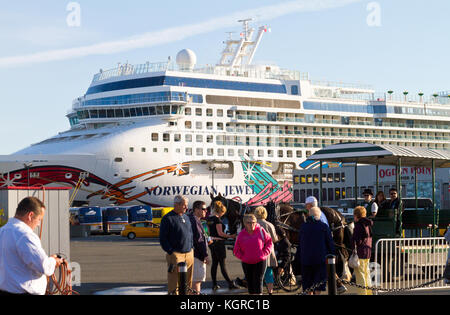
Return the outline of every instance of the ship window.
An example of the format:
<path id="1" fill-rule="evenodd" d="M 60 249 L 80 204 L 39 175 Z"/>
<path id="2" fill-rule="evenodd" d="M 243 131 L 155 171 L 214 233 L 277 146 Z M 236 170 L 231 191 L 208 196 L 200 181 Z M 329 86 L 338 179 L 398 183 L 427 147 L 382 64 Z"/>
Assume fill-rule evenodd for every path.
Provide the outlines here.
<path id="1" fill-rule="evenodd" d="M 245 154 L 243 149 L 238 149 L 238 156 L 243 157 L 244 155 Z"/>
<path id="2" fill-rule="evenodd" d="M 203 154 L 203 148 L 197 148 L 196 151 L 196 155 L 198 156 L 202 156 Z"/>
<path id="3" fill-rule="evenodd" d="M 202 122 L 196 122 L 196 129 L 201 130 L 202 128 Z"/>
<path id="4" fill-rule="evenodd" d="M 116 157 L 114 161 L 115 162 L 119 163 L 123 161 L 123 159 L 119 157 Z"/>
<path id="5" fill-rule="evenodd" d="M 130 147 L 129 150 L 130 152 L 134 152 L 134 147 Z"/>
<path id="6" fill-rule="evenodd" d="M 234 156 L 234 149 L 228 149 L 228 156 Z"/>
<path id="7" fill-rule="evenodd" d="M 170 105 L 166 105 L 164 106 L 163 107 L 163 114 L 165 115 L 169 115 L 170 113 Z"/>
<path id="8" fill-rule="evenodd" d="M 172 105 L 171 110 L 172 108 L 171 113 L 173 115 L 179 114 L 178 113 L 178 105 Z"/>
<path id="9" fill-rule="evenodd" d="M 292 158 L 293 156 L 293 154 L 291 150 L 288 150 L 287 152 L 287 156 L 288 158 Z"/>
<path id="10" fill-rule="evenodd" d="M 264 150 L 258 150 L 258 157 L 264 157 Z"/>
<path id="11" fill-rule="evenodd" d="M 229 118 L 233 118 L 234 116 L 234 111 L 232 110 L 227 110 L 227 117 Z"/>
<path id="12" fill-rule="evenodd" d="M 274 154 L 273 150 L 268 150 L 268 157 L 273 157 L 274 155 Z"/>
<path id="13" fill-rule="evenodd" d="M 164 133 L 163 136 L 163 141 L 166 142 L 170 141 L 170 134 Z"/>
<path id="14" fill-rule="evenodd" d="M 191 129 L 192 127 L 192 122 L 190 121 L 186 121 L 185 124 L 185 128 L 187 129 Z"/>
<path id="15" fill-rule="evenodd" d="M 106 118 L 106 110 L 99 110 L 99 118 Z"/>
<path id="16" fill-rule="evenodd" d="M 213 138 L 214 140 L 213 135 L 207 135 L 206 138 L 206 142 L 209 143 L 213 143 Z"/>
<path id="17" fill-rule="evenodd" d="M 116 117 L 114 115 L 114 109 L 108 109 L 107 112 L 107 116 L 108 118 L 112 118 Z"/>
<path id="18" fill-rule="evenodd" d="M 98 110 L 90 110 L 90 118 L 98 118 Z"/>
<path id="19" fill-rule="evenodd" d="M 218 149 L 218 156 L 224 156 L 224 149 Z"/>
<path id="20" fill-rule="evenodd" d="M 156 114 L 159 115 L 163 115 L 164 111 L 163 113 L 163 109 L 162 106 L 156 106 Z"/>
<path id="21" fill-rule="evenodd" d="M 130 113 L 131 117 L 136 117 L 137 116 L 136 112 L 136 108 L 130 108 Z"/>
<path id="22" fill-rule="evenodd" d="M 213 123 L 211 122 L 207 122 L 207 126 L 206 124 L 208 130 L 212 130 L 213 128 Z"/>
<path id="23" fill-rule="evenodd" d="M 291 94 L 293 95 L 297 95 L 299 94 L 299 90 L 297 85 L 293 85 L 292 87 L 291 85 Z"/>
<path id="24" fill-rule="evenodd" d="M 206 114 L 208 117 L 212 117 L 213 115 L 213 110 L 212 109 L 208 109 L 206 110 Z"/>
<path id="25" fill-rule="evenodd" d="M 193 113 L 192 112 L 191 108 L 187 107 L 186 109 L 185 107 L 185 115 L 189 116 Z"/>
<path id="26" fill-rule="evenodd" d="M 313 177 L 313 182 L 315 183 L 319 183 L 319 175 L 318 174 L 314 174 Z"/>
<path id="27" fill-rule="evenodd" d="M 199 143 L 203 142 L 203 135 L 196 135 L 196 142 Z"/>
<path id="28" fill-rule="evenodd" d="M 341 198 L 340 192 L 341 192 L 340 188 L 335 188 L 335 200 L 340 200 Z"/>
<path id="29" fill-rule="evenodd" d="M 296 150 L 296 157 L 298 158 L 302 158 L 302 151 L 298 150 L 297 152 Z"/>
<path id="30" fill-rule="evenodd" d="M 145 153 L 146 152 L 146 148 L 144 147 L 142 147 L 141 150 L 141 152 Z"/>
<path id="31" fill-rule="evenodd" d="M 158 149 L 157 148 L 153 148 L 153 152 L 156 153 L 158 152 Z"/>
<path id="32" fill-rule="evenodd" d="M 149 115 L 154 116 L 152 115 L 156 115 L 156 111 L 155 107 L 154 108 L 153 106 L 148 108 L 149 110 Z"/>
<path id="33" fill-rule="evenodd" d="M 217 130 L 223 130 L 223 123 L 217 123 Z"/>
<path id="34" fill-rule="evenodd" d="M 306 184 L 306 175 L 301 175 L 300 178 L 300 184 Z"/>
<path id="35" fill-rule="evenodd" d="M 174 134 L 174 142 L 180 142 L 181 140 L 181 134 Z"/>
<path id="36" fill-rule="evenodd" d="M 121 109 L 115 109 L 114 112 L 115 112 L 115 116 L 116 118 L 120 118 L 123 117 L 123 110 Z"/>
<path id="37" fill-rule="evenodd" d="M 328 174 L 328 175 L 327 179 L 328 178 L 327 182 L 329 183 L 333 183 L 333 174 L 332 173 Z"/>
<path id="38" fill-rule="evenodd" d="M 152 133 L 152 141 L 158 141 L 159 139 L 158 140 L 159 136 L 158 133 Z"/>
<path id="39" fill-rule="evenodd" d="M 191 156 L 192 154 L 192 148 L 187 148 L 185 149 L 185 153 L 187 156 Z"/>
<path id="40" fill-rule="evenodd" d="M 168 148 L 164 148 L 164 153 L 169 153 L 169 149 Z"/>
<path id="41" fill-rule="evenodd" d="M 200 108 L 196 108 L 196 116 L 202 116 L 203 112 L 202 114 L 202 109 Z"/>
<path id="42" fill-rule="evenodd" d="M 123 109 L 124 115 L 124 117 L 130 117 L 130 110 L 128 109 Z"/>
<path id="43" fill-rule="evenodd" d="M 143 108 L 136 108 L 136 115 L 139 117 L 143 116 L 142 109 Z"/>
<path id="44" fill-rule="evenodd" d="M 282 150 L 278 150 L 278 157 L 281 158 L 283 157 L 283 151 Z"/>
<path id="45" fill-rule="evenodd" d="M 208 148 L 207 150 L 207 154 L 208 156 L 212 156 L 214 152 L 212 148 Z"/>
<path id="46" fill-rule="evenodd" d="M 223 117 L 223 110 L 222 109 L 218 109 L 217 112 L 217 117 Z"/>
<path id="47" fill-rule="evenodd" d="M 340 182 L 340 173 L 335 173 L 334 176 L 334 182 Z"/>
<path id="48" fill-rule="evenodd" d="M 149 111 L 148 107 L 143 107 L 142 110 L 144 116 L 149 116 Z"/>
<path id="49" fill-rule="evenodd" d="M 328 201 L 333 201 L 333 199 L 334 193 L 333 188 L 328 188 Z"/>

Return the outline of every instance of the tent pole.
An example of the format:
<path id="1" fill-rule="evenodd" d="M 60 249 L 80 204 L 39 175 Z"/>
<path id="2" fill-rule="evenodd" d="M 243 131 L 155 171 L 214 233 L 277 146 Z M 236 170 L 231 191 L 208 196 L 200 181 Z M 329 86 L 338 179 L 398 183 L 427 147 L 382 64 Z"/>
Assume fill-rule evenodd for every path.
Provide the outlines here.
<path id="1" fill-rule="evenodd" d="M 377 162 L 376 167 L 376 186 L 375 197 L 377 193 L 378 193 L 379 189 L 379 165 Z"/>
<path id="2" fill-rule="evenodd" d="M 357 170 L 358 164 L 356 161 L 355 163 L 354 175 L 355 177 L 355 187 L 354 191 L 355 195 L 354 198 L 355 196 L 355 204 L 354 209 L 357 205 L 358 207 L 358 177 Z"/>
<path id="3" fill-rule="evenodd" d="M 323 185 L 322 181 L 323 169 L 323 161 L 320 161 L 319 181 L 319 206 L 322 207 L 323 205 L 323 194 L 322 190 Z"/>
<path id="4" fill-rule="evenodd" d="M 433 211 L 433 232 L 432 236 L 434 237 L 436 236 L 437 220 L 436 206 L 435 193 L 435 180 L 436 182 L 435 173 L 435 161 L 433 158 L 432 163 L 432 193 Z"/>

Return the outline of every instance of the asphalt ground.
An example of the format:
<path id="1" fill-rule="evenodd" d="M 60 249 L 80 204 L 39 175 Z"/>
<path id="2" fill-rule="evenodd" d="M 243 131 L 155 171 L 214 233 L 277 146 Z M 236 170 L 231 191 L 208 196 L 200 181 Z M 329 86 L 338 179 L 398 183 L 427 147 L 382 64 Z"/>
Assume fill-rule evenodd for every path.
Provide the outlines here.
<path id="1" fill-rule="evenodd" d="M 100 294 L 111 295 L 167 295 L 167 264 L 165 260 L 165 252 L 161 249 L 158 239 L 141 239 L 129 240 L 124 237 L 112 235 L 108 236 L 91 236 L 87 238 L 75 238 L 71 240 L 71 261 L 80 265 L 79 273 L 81 286 L 74 286 L 74 290 L 83 295 L 96 295 Z M 221 289 L 216 292 L 211 291 L 212 284 L 209 264 L 207 268 L 207 280 L 202 286 L 202 293 L 210 295 L 247 295 L 246 289 L 228 290 L 228 284 L 224 281 L 219 267 L 217 277 Z M 226 264 L 229 275 L 233 280 L 237 277 L 243 278 L 243 273 L 240 261 L 232 255 L 232 250 L 227 250 Z M 432 289 L 392 293 L 388 295 L 450 295 L 450 286 L 449 289 Z M 356 288 L 348 286 L 348 291 L 343 295 L 356 295 Z M 277 295 L 294 295 L 297 293 L 290 293 L 280 290 L 273 293 Z"/>

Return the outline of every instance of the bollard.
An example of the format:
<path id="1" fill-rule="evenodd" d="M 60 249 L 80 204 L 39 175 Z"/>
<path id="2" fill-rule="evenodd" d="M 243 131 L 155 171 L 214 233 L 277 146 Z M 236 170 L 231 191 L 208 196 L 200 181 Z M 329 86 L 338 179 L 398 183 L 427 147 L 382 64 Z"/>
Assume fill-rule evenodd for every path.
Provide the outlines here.
<path id="1" fill-rule="evenodd" d="M 334 255 L 329 255 L 327 256 L 326 257 L 327 266 L 328 282 L 328 295 L 337 295 L 336 271 L 336 256 Z"/>
<path id="2" fill-rule="evenodd" d="M 178 274 L 179 278 L 178 279 L 179 295 L 187 295 L 187 267 L 186 262 L 181 262 L 179 263 L 178 264 Z"/>

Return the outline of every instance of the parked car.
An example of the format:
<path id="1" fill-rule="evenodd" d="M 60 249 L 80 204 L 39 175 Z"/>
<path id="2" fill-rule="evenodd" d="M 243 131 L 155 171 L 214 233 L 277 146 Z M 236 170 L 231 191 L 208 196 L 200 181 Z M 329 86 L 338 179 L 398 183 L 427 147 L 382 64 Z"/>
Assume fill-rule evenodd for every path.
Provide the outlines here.
<path id="1" fill-rule="evenodd" d="M 124 228 L 121 232 L 121 236 L 126 237 L 129 239 L 142 238 L 155 238 L 159 237 L 160 229 L 159 225 L 152 222 L 145 221 L 147 222 L 137 222 L 126 225 Z"/>

